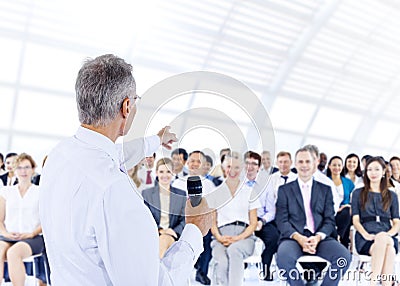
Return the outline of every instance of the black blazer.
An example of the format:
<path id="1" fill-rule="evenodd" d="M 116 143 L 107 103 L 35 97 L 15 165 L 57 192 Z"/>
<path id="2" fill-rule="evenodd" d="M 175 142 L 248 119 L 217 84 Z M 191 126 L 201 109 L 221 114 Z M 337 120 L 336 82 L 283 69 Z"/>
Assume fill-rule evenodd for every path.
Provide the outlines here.
<path id="1" fill-rule="evenodd" d="M 0 176 L 0 180 L 4 181 L 3 182 L 3 185 L 6 186 L 7 186 L 7 184 L 8 172 Z M 18 179 L 17 178 L 13 185 L 16 185 L 18 183 Z"/>
<path id="2" fill-rule="evenodd" d="M 303 234 L 306 223 L 306 218 L 302 195 L 297 178 L 296 180 L 281 186 L 278 190 L 278 196 L 276 204 L 276 222 L 281 235 L 281 239 L 288 239 L 295 232 Z M 333 201 L 332 192 L 330 187 L 314 180 L 313 179 L 311 195 L 311 206 L 316 232 L 322 232 L 328 237 L 334 235 L 335 227 L 335 222 Z"/>
<path id="3" fill-rule="evenodd" d="M 173 229 L 177 234 L 179 238 L 182 232 L 185 225 L 185 213 L 186 199 L 187 197 L 186 192 L 171 186 L 170 189 L 171 194 L 170 195 L 169 228 Z M 161 215 L 160 206 L 160 195 L 159 184 L 151 188 L 143 190 L 142 194 L 145 203 L 149 208 L 155 220 L 158 227 L 160 227 L 160 219 Z"/>

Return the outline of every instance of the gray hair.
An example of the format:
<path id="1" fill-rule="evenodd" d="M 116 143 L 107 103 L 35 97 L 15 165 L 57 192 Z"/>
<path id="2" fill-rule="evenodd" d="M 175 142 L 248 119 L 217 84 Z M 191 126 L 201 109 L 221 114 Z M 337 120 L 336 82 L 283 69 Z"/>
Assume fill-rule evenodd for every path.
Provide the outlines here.
<path id="1" fill-rule="evenodd" d="M 316 145 L 308 144 L 309 145 L 305 145 L 302 149 L 307 149 L 304 151 L 309 151 L 313 156 L 314 154 L 316 158 L 319 158 L 319 150 L 317 146 Z"/>
<path id="2" fill-rule="evenodd" d="M 132 75 L 132 66 L 122 59 L 110 54 L 106 54 L 93 59 L 88 59 L 81 68 L 78 74 L 75 86 L 76 93 L 76 97 L 79 119 L 82 124 L 86 124 L 94 126 L 106 126 L 115 118 L 120 110 L 122 103 L 125 98 L 129 98 L 133 99 L 132 91 L 135 91 L 136 87 L 135 81 Z"/>
<path id="3" fill-rule="evenodd" d="M 313 161 L 315 161 L 315 159 L 313 155 L 315 151 L 314 148 L 313 148 L 309 146 L 313 146 L 317 147 L 314 145 L 307 145 L 305 146 L 304 146 L 296 151 L 295 155 L 295 159 L 297 162 L 297 157 L 298 153 L 302 152 L 306 152 L 310 153 L 312 160 Z"/>

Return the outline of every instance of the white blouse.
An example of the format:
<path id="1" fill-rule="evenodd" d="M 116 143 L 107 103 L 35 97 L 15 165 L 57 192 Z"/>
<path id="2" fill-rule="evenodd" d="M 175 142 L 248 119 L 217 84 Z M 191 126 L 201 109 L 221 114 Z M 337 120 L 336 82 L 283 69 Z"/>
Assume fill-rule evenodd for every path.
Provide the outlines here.
<path id="1" fill-rule="evenodd" d="M 32 184 L 23 197 L 22 198 L 18 189 L 18 185 L 3 187 L 0 194 L 5 200 L 5 219 L 4 223 L 6 228 L 8 232 L 29 233 L 33 232 L 40 224 L 39 213 L 39 190 L 38 186 Z"/>
<path id="2" fill-rule="evenodd" d="M 221 184 L 212 194 L 215 196 L 210 196 L 206 197 L 209 205 L 212 208 L 217 208 L 217 223 L 218 227 L 237 221 L 241 221 L 249 224 L 249 211 L 261 207 L 261 202 L 257 199 L 253 199 L 253 189 L 242 182 L 240 184 L 233 197 L 226 183 Z"/>

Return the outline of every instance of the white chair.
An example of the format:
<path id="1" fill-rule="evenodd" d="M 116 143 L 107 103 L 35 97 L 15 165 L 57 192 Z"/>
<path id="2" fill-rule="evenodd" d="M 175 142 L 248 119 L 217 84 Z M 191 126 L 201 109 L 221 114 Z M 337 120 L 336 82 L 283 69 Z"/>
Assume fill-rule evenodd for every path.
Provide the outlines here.
<path id="1" fill-rule="evenodd" d="M 244 259 L 244 263 L 246 263 L 249 265 L 255 264 L 260 271 L 262 270 L 262 262 L 261 255 L 265 247 L 264 244 L 261 239 L 257 237 L 256 241 L 255 242 L 255 247 L 252 255 Z"/>
<path id="2" fill-rule="evenodd" d="M 252 255 L 243 260 L 244 264 L 251 265 L 256 265 L 258 270 L 261 272 L 263 266 L 262 264 L 261 255 L 265 247 L 264 244 L 261 239 L 257 237 L 255 243 L 255 247 Z M 216 267 L 214 259 L 211 259 L 210 264 L 210 270 L 212 279 L 212 283 L 217 280 L 216 279 L 216 274 L 215 269 Z"/>
<path id="3" fill-rule="evenodd" d="M 354 260 L 356 263 L 356 269 L 359 273 L 358 277 L 361 277 L 361 272 L 363 264 L 364 265 L 370 265 L 371 261 L 371 256 L 366 255 L 362 255 L 358 253 L 356 248 L 355 241 L 355 235 L 356 231 L 354 228 L 354 226 L 351 226 L 352 247 L 352 253 Z M 356 285 L 358 285 L 359 281 L 359 279 L 355 279 L 356 281 Z"/>

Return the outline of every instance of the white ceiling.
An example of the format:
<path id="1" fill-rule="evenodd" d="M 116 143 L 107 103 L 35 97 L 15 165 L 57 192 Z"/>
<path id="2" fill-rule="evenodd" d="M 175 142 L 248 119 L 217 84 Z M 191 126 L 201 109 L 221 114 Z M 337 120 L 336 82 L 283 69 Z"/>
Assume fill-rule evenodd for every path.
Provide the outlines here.
<path id="1" fill-rule="evenodd" d="M 0 152 L 16 151 L 32 153 L 38 161 L 62 138 L 73 134 L 78 125 L 74 94 L 75 77 L 84 59 L 106 53 L 113 53 L 124 58 L 133 65 L 139 95 L 164 78 L 180 73 L 200 70 L 218 72 L 232 77 L 242 82 L 252 89 L 262 102 L 269 114 L 275 131 L 276 150 L 284 149 L 293 152 L 300 146 L 310 142 L 317 145 L 330 156 L 355 152 L 361 155 L 367 154 L 388 156 L 400 154 L 400 35 L 400 4 L 394 0 L 314 0 L 226 0 L 112 1 L 44 0 L 40 1 L 0 0 L 0 107 Z M 160 126 L 174 114 L 202 105 L 198 100 L 190 99 L 182 103 L 170 105 L 160 115 Z M 200 141 L 186 140 L 187 149 L 207 146 L 216 151 L 225 143 L 218 139 L 210 143 L 203 129 Z M 216 98 L 216 110 L 221 105 Z"/>

